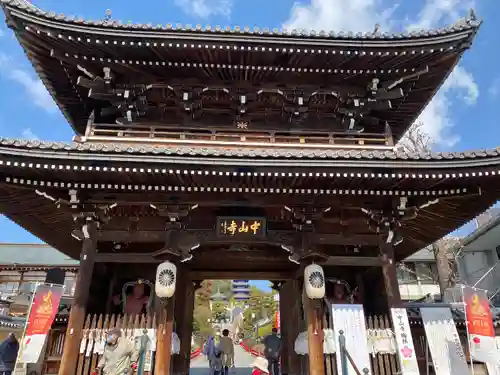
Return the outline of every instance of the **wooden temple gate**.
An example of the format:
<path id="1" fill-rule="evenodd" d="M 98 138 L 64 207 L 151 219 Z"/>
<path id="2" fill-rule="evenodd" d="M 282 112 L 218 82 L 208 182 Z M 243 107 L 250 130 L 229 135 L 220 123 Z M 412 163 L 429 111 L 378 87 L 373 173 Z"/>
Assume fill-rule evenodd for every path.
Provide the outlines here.
<path id="1" fill-rule="evenodd" d="M 202 279 L 265 279 L 279 282 L 282 305 L 291 307 L 281 312 L 285 346 L 283 364 L 288 375 L 323 375 L 333 361 L 324 361 L 321 338 L 316 330 L 324 325 L 321 301 L 301 297 L 304 267 L 313 263 L 323 267 L 325 276 L 345 280 L 360 291 L 367 316 L 387 314 L 390 308 L 401 307 L 396 271 L 398 262 L 459 227 L 496 202 L 500 194 L 500 150 L 437 154 L 393 147 L 414 122 L 473 41 L 480 25 L 473 14 L 447 29 L 396 35 L 374 34 L 297 33 L 263 30 L 178 27 L 122 24 L 113 20 L 83 21 L 39 9 L 24 0 L 2 0 L 8 24 L 76 134 L 72 143 L 0 139 L 0 212 L 58 250 L 81 261 L 58 374 L 71 375 L 87 371 L 98 360 L 94 355 L 80 359 L 80 350 L 87 326 L 105 324 L 117 285 L 140 279 L 155 282 L 156 267 L 166 261 L 177 266 L 176 293 L 164 303 L 154 303 L 147 319 L 125 323 L 156 328 L 155 375 L 188 373 L 194 292 Z M 309 359 L 306 367 L 293 351 L 293 340 L 302 330 L 308 333 Z M 387 375 L 397 369 L 393 357 L 374 357 L 374 371 Z M 181 355 L 172 357 L 169 349 L 174 328 L 180 339 Z"/>

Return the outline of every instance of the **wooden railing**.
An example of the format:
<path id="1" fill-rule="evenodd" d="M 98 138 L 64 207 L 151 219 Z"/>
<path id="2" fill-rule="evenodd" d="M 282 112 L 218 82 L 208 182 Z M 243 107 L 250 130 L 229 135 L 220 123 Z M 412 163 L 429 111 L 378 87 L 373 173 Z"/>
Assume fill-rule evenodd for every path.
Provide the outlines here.
<path id="1" fill-rule="evenodd" d="M 126 127 L 114 124 L 90 124 L 84 138 L 79 138 L 74 140 L 104 142 L 111 141 L 115 142 L 119 140 L 123 142 L 167 144 L 174 143 L 180 144 L 185 143 L 205 145 L 221 145 L 235 143 L 252 146 L 259 145 L 263 147 L 268 146 L 305 146 L 309 145 L 320 146 L 393 146 L 391 137 L 383 133 L 359 133 L 337 132 L 322 133 L 318 132 L 298 133 L 294 134 L 274 131 L 214 130 L 200 130 L 199 128 L 182 126 L 182 131 L 167 126 L 138 124 Z"/>

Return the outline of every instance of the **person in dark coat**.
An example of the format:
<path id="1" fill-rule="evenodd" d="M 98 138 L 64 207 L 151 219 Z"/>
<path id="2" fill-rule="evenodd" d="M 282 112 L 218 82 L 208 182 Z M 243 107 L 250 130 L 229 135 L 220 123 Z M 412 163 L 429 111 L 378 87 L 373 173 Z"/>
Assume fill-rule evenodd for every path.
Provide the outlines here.
<path id="1" fill-rule="evenodd" d="M 8 337 L 0 344 L 0 375 L 11 375 L 14 369 L 19 349 L 19 343 L 14 333 L 9 333 Z"/>

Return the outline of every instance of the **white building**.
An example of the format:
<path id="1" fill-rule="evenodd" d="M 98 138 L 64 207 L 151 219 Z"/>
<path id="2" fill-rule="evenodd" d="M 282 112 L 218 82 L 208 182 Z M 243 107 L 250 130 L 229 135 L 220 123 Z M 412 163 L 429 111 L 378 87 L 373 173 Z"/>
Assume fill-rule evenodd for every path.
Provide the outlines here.
<path id="1" fill-rule="evenodd" d="M 468 285 L 487 290 L 492 302 L 494 306 L 500 307 L 500 215 L 497 215 L 481 225 L 472 233 L 461 241 L 461 245 L 458 249 L 457 264 L 458 270 L 462 283 Z"/>

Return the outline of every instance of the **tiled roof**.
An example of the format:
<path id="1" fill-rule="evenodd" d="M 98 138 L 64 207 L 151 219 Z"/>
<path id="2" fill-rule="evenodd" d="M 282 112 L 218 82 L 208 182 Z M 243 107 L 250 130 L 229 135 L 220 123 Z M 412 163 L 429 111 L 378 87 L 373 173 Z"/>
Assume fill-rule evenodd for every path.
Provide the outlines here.
<path id="1" fill-rule="evenodd" d="M 52 265 L 65 266 L 73 266 L 78 267 L 80 261 L 72 259 L 55 249 L 45 244 L 28 244 L 6 243 L 0 243 L 0 264 L 7 265 L 14 264 L 18 266 L 27 265 L 34 266 L 32 265 L 48 266 Z"/>
<path id="2" fill-rule="evenodd" d="M 393 33 L 382 33 L 378 32 L 364 33 L 343 32 L 304 30 L 283 30 L 263 28 L 253 28 L 236 26 L 232 28 L 231 27 L 209 26 L 203 27 L 199 25 L 194 26 L 190 25 L 160 25 L 133 23 L 122 23 L 116 20 L 87 20 L 66 15 L 52 11 L 43 11 L 29 3 L 27 0 L 0 0 L 4 6 L 10 6 L 41 17 L 71 24 L 104 27 L 115 29 L 125 29 L 141 31 L 168 31 L 182 33 L 206 33 L 224 35 L 232 35 L 268 37 L 293 37 L 319 39 L 361 40 L 359 41 L 380 40 L 393 41 L 409 39 L 438 37 L 469 30 L 479 27 L 481 22 L 477 20 L 473 12 L 470 12 L 467 18 L 464 18 L 453 24 L 446 27 L 424 30 L 417 30 L 409 32 Z"/>
<path id="3" fill-rule="evenodd" d="M 112 144 L 108 143 L 70 143 L 46 141 L 0 138 L 0 154 L 4 147 L 7 154 L 13 149 L 20 149 L 36 151 L 54 151 L 99 154 L 113 154 L 117 155 L 124 154 L 199 157 L 221 157 L 244 158 L 281 159 L 313 159 L 362 160 L 383 160 L 436 161 L 484 159 L 500 157 L 500 148 L 458 152 L 414 153 L 398 148 L 388 150 L 372 149 L 338 149 L 280 148 L 276 147 L 260 148 L 199 147 L 191 146 L 156 146 L 136 145 L 121 143 Z"/>

